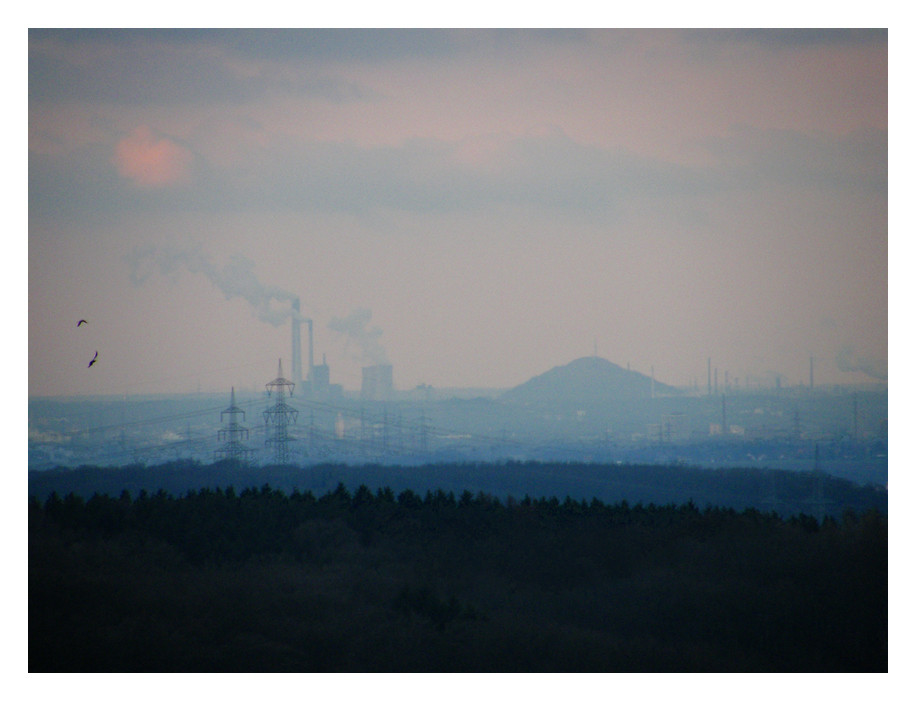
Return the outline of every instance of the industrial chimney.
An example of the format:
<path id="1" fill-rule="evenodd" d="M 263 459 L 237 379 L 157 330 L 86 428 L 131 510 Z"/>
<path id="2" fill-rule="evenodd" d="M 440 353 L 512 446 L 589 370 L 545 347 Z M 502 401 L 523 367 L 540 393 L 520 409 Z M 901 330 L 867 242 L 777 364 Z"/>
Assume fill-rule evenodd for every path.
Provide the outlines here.
<path id="1" fill-rule="evenodd" d="M 300 302 L 299 298 L 295 298 L 292 303 L 292 313 L 291 317 L 292 331 L 292 380 L 298 387 L 302 388 L 301 349 L 300 326 L 301 326 L 300 309 Z M 311 322 L 310 324 L 310 343 L 311 341 Z"/>
<path id="2" fill-rule="evenodd" d="M 315 380 L 314 375 L 315 370 L 314 359 L 313 328 L 313 319 L 307 319 L 308 331 L 308 345 L 309 343 L 308 352 L 308 379 L 313 385 Z"/>

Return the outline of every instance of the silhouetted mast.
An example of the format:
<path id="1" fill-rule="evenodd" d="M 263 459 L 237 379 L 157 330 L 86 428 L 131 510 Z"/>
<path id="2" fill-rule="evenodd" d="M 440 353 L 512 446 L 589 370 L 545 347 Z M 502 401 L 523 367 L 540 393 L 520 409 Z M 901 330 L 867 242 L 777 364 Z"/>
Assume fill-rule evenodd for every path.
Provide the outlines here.
<path id="1" fill-rule="evenodd" d="M 295 422 L 299 411 L 287 404 L 285 398 L 287 391 L 291 397 L 295 384 L 283 377 L 282 364 L 278 359 L 278 377 L 266 384 L 267 393 L 269 397 L 273 394 L 275 398 L 275 404 L 263 412 L 268 435 L 265 445 L 274 449 L 274 462 L 281 465 L 290 463 L 291 453 L 289 443 L 294 440 L 288 435 L 287 426 Z"/>
<path id="2" fill-rule="evenodd" d="M 253 450 L 246 447 L 243 443 L 249 439 L 249 431 L 239 423 L 238 415 L 244 420 L 245 413 L 236 405 L 233 386 L 231 390 L 231 400 L 230 407 L 221 412 L 221 423 L 227 414 L 229 417 L 228 428 L 218 430 L 218 441 L 222 442 L 222 447 L 214 452 L 215 460 L 229 459 L 247 463 L 251 458 Z"/>

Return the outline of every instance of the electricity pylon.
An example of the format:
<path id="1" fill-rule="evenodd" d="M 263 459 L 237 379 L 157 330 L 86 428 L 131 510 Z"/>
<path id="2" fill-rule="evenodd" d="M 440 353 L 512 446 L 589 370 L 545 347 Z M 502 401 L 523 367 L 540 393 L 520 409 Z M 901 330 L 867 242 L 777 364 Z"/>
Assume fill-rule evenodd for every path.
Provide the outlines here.
<path id="1" fill-rule="evenodd" d="M 264 446 L 274 449 L 274 462 L 282 465 L 290 463 L 291 453 L 289 443 L 294 440 L 288 435 L 287 429 L 288 425 L 295 422 L 299 411 L 286 403 L 285 398 L 287 391 L 291 397 L 295 384 L 283 377 L 281 360 L 278 360 L 278 377 L 265 385 L 269 397 L 273 394 L 275 398 L 275 403 L 263 412 L 268 435 Z"/>
<path id="2" fill-rule="evenodd" d="M 243 421 L 245 413 L 236 405 L 233 386 L 231 393 L 231 406 L 221 412 L 221 425 L 225 415 L 229 415 L 228 428 L 218 430 L 218 441 L 222 442 L 222 447 L 214 452 L 215 460 L 228 459 L 246 463 L 250 461 L 253 451 L 245 446 L 243 442 L 249 439 L 249 430 L 240 424 L 237 417 L 241 414 Z"/>

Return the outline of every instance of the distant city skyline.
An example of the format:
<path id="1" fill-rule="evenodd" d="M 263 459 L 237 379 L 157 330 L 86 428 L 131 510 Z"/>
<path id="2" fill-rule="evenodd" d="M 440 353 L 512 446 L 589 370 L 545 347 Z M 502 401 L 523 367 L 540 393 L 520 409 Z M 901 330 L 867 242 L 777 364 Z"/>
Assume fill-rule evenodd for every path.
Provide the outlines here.
<path id="1" fill-rule="evenodd" d="M 326 356 L 332 382 L 359 391 L 362 366 L 391 363 L 395 387 L 512 387 L 548 370 L 593 353 L 670 385 L 707 387 L 708 358 L 719 374 L 763 387 L 809 385 L 812 358 L 816 386 L 888 379 L 888 43 L 886 30 L 29 30 L 29 395 L 125 394 L 262 389 L 276 374 L 278 358 L 292 372 L 290 319 L 294 298 L 314 327 L 315 362 Z"/>

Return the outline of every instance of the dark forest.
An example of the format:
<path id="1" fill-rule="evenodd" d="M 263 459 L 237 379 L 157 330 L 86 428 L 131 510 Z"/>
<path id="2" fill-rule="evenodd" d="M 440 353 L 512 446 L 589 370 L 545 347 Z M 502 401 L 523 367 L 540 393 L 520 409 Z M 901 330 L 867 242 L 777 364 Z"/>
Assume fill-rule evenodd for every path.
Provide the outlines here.
<path id="1" fill-rule="evenodd" d="M 180 496 L 161 490 L 29 497 L 29 672 L 190 671 L 441 672 L 886 671 L 888 654 L 887 518 L 880 510 L 846 508 L 840 516 L 783 515 L 751 508 L 700 506 L 691 501 L 663 505 L 552 497 L 497 497 L 486 492 L 347 487 L 343 483 L 323 494 L 269 486 L 190 489 Z"/>

